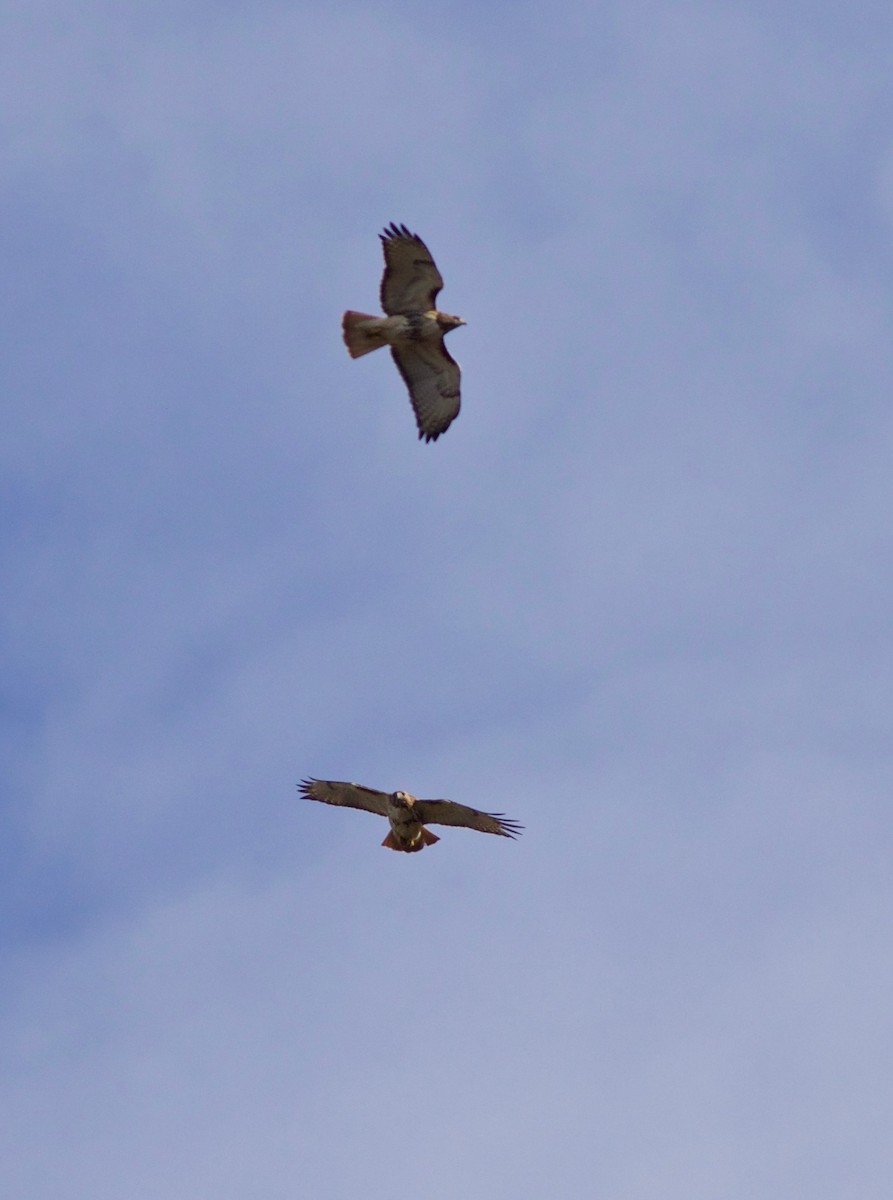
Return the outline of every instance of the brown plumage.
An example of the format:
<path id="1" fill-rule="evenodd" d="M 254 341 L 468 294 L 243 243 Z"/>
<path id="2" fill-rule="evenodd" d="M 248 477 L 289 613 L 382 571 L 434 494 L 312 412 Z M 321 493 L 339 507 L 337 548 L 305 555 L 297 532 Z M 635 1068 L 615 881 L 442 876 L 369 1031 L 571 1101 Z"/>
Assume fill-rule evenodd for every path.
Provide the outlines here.
<path id="1" fill-rule="evenodd" d="M 381 844 L 387 848 L 405 852 L 417 852 L 441 839 L 424 827 L 432 823 L 464 827 L 487 833 L 513 838 L 519 836 L 523 826 L 501 814 L 488 813 L 447 800 L 419 799 L 403 791 L 387 793 L 353 783 L 307 779 L 299 785 L 300 792 L 306 798 L 333 805 L 353 808 L 387 817 L 391 829 Z"/>
<path id="2" fill-rule="evenodd" d="M 407 387 L 416 417 L 420 440 L 435 441 L 449 426 L 460 411 L 460 369 L 444 346 L 444 334 L 466 323 L 461 318 L 438 311 L 435 302 L 444 282 L 424 242 L 404 226 L 393 223 L 380 236 L 386 262 L 380 289 L 381 304 L 386 316 L 382 317 L 350 310 L 344 313 L 342 323 L 344 340 L 351 357 L 360 357 L 385 345 L 390 345 L 392 357 Z"/>

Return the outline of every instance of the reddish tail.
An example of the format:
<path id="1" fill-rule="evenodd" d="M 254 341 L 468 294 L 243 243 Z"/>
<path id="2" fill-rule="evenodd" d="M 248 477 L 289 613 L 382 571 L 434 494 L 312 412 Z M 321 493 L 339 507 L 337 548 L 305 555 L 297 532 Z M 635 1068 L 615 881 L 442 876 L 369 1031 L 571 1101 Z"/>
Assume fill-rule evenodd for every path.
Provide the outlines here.
<path id="1" fill-rule="evenodd" d="M 433 834 L 427 828 L 422 827 L 419 835 L 415 841 L 405 844 L 398 842 L 391 830 L 383 841 L 382 846 L 396 851 L 409 852 L 419 852 L 427 845 L 432 845 L 440 840 L 438 836 Z"/>
<path id="2" fill-rule="evenodd" d="M 344 341 L 351 357 L 356 358 L 375 350 L 386 344 L 383 336 L 367 323 L 371 322 L 379 326 L 383 318 L 372 315 L 354 311 L 348 311 L 343 314 L 342 324 Z"/>

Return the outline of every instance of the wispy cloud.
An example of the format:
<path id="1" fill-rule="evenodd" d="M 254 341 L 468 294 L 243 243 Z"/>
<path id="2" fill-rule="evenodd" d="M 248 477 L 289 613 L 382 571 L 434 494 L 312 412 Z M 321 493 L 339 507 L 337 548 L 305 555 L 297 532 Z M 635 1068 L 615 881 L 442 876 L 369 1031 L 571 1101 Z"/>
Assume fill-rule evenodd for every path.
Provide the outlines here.
<path id="1" fill-rule="evenodd" d="M 2 690 L 4 987 L 4 1182 L 9 1193 L 52 1196 L 341 1195 L 686 1197 L 884 1196 L 891 1163 L 875 1114 L 889 1110 L 888 981 L 890 711 L 890 168 L 888 10 L 682 4 L 671 11 L 643 2 L 551 13 L 521 4 L 512 19 L 474 9 L 185 6 L 135 13 L 104 4 L 13 6 L 3 52 L 4 357 Z M 463 414 L 437 446 L 419 446 L 405 395 L 386 355 L 350 362 L 338 338 L 341 309 L 375 305 L 380 267 L 377 228 L 394 218 L 423 234 L 447 279 L 443 301 L 470 321 L 451 344 L 463 367 Z M 293 785 L 309 773 L 504 810 L 528 827 L 516 845 L 452 831 L 422 856 L 388 855 L 373 818 L 301 803 Z"/>

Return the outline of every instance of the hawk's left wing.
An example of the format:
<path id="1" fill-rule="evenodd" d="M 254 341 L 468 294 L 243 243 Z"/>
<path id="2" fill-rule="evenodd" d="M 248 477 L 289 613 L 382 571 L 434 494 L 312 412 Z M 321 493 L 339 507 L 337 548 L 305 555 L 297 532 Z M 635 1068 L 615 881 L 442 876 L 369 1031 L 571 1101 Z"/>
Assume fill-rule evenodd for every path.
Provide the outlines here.
<path id="1" fill-rule="evenodd" d="M 443 286 L 443 280 L 429 251 L 420 238 L 409 231 L 405 225 L 398 226 L 393 222 L 381 235 L 386 266 L 382 279 L 380 293 L 381 305 L 386 315 L 397 315 L 434 309 L 436 297 Z"/>
<path id="2" fill-rule="evenodd" d="M 407 387 L 415 414 L 420 437 L 427 442 L 433 441 L 448 428 L 460 412 L 460 368 L 448 352 L 442 338 L 428 341 L 407 342 L 391 348 L 392 357 Z"/>
<path id="3" fill-rule="evenodd" d="M 423 824 L 437 824 L 466 827 L 478 831 L 514 838 L 518 836 L 524 827 L 519 823 L 506 817 L 502 814 L 488 813 L 447 800 L 425 800 L 416 800 L 414 811 Z"/>

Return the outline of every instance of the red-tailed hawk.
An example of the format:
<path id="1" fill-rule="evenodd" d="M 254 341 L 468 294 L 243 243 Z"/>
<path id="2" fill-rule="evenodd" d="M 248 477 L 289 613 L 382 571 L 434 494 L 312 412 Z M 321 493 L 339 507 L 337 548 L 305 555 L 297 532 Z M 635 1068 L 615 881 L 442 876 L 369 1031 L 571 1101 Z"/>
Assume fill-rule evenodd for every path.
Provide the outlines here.
<path id="1" fill-rule="evenodd" d="M 393 223 L 380 235 L 386 264 L 381 283 L 380 298 L 386 318 L 354 311 L 345 311 L 342 322 L 344 340 L 351 357 L 359 357 L 387 344 L 391 347 L 392 357 L 408 389 L 421 438 L 434 442 L 447 428 L 460 412 L 460 369 L 444 346 L 444 334 L 466 323 L 460 318 L 436 310 L 435 300 L 443 285 L 443 280 L 429 251 L 421 239 L 406 228 Z"/>
<path id="2" fill-rule="evenodd" d="M 431 823 L 465 827 L 483 832 L 514 838 L 518 836 L 524 827 L 500 814 L 487 813 L 448 800 L 432 799 L 419 799 L 403 791 L 387 793 L 353 783 L 307 779 L 298 786 L 303 797 L 333 805 L 355 808 L 387 817 L 391 828 L 382 845 L 395 851 L 416 852 L 441 839 L 424 827 Z"/>

